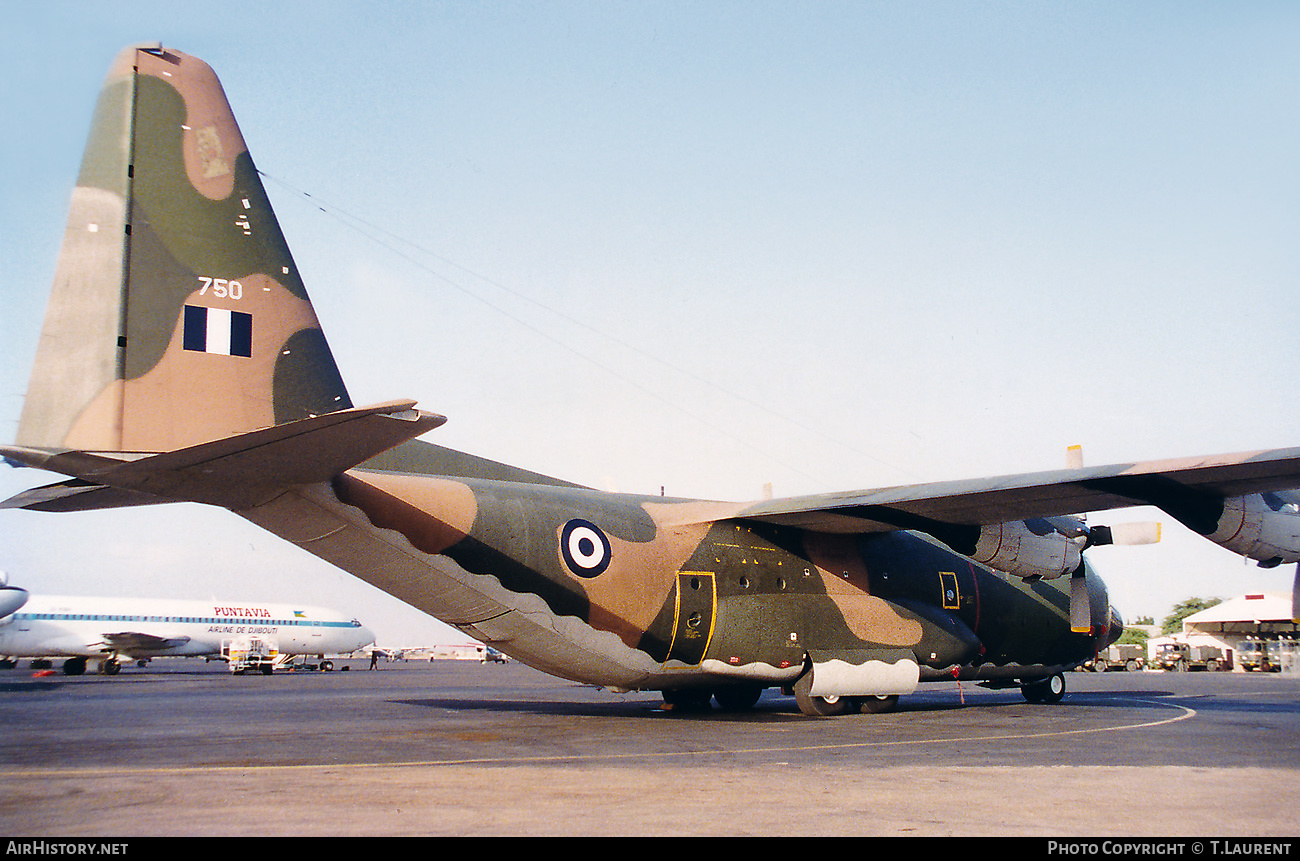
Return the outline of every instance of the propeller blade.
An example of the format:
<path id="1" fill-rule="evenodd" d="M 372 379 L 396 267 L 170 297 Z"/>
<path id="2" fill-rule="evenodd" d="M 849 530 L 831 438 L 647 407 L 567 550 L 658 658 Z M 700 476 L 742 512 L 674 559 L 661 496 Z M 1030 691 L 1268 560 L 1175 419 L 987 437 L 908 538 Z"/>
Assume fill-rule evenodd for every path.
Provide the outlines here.
<path id="1" fill-rule="evenodd" d="M 1293 622 L 1300 622 L 1300 563 L 1297 563 L 1295 577 L 1293 581 L 1292 602 L 1292 618 Z"/>
<path id="2" fill-rule="evenodd" d="M 1161 522 L 1133 522 L 1116 524 L 1111 526 L 1112 542 L 1116 545 L 1142 545 L 1158 543 L 1161 537 Z"/>
<path id="3" fill-rule="evenodd" d="M 1089 592 L 1085 576 L 1073 576 L 1071 580 L 1070 609 L 1071 631 L 1078 633 L 1091 633 L 1091 614 Z"/>
<path id="4" fill-rule="evenodd" d="M 1072 445 L 1067 448 L 1066 457 L 1066 468 L 1073 469 L 1077 469 L 1082 468 L 1083 464 L 1082 445 Z"/>
<path id="5" fill-rule="evenodd" d="M 1088 533 L 1088 546 L 1116 545 L 1127 546 L 1144 545 L 1158 543 L 1161 536 L 1161 522 L 1132 522 L 1105 526 L 1100 525 L 1092 527 Z"/>

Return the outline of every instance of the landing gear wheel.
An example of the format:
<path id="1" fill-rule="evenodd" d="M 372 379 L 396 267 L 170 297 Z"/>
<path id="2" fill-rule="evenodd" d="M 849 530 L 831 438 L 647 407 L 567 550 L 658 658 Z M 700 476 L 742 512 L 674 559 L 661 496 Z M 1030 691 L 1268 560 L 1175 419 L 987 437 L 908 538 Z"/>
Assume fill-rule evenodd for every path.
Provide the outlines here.
<path id="1" fill-rule="evenodd" d="M 899 703 L 899 695 L 856 697 L 854 701 L 861 712 L 869 714 L 880 714 L 893 712 L 897 710 Z"/>
<path id="2" fill-rule="evenodd" d="M 837 696 L 827 697 L 813 696 L 810 692 L 812 681 L 812 672 L 807 672 L 794 685 L 794 694 L 796 703 L 803 714 L 810 716 L 823 717 L 838 716 L 846 714 L 852 710 L 854 703 L 850 698 Z"/>
<path id="3" fill-rule="evenodd" d="M 756 685 L 737 685 L 720 688 L 713 692 L 713 696 L 722 710 L 730 712 L 742 712 L 752 709 L 762 694 L 763 688 Z"/>
<path id="4" fill-rule="evenodd" d="M 101 661 L 99 669 L 99 673 L 112 676 L 119 673 L 121 668 L 120 663 L 114 658 L 108 658 Z"/>
<path id="5" fill-rule="evenodd" d="M 1047 678 L 1023 684 L 1020 690 L 1027 701 L 1039 703 L 1057 703 L 1064 697 L 1066 686 L 1064 675 L 1059 672 Z"/>
<path id="6" fill-rule="evenodd" d="M 68 659 L 63 665 L 62 669 L 64 674 L 71 676 L 78 676 L 84 674 L 87 666 L 87 660 L 83 657 Z"/>

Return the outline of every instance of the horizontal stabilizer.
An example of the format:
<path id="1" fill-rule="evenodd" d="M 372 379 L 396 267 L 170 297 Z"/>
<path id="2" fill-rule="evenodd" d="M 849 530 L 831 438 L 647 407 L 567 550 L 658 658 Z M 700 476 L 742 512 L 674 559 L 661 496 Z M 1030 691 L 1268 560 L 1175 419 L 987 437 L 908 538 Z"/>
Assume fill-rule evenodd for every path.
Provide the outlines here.
<path id="1" fill-rule="evenodd" d="M 30 491 L 10 499 L 4 506 L 57 510 L 71 510 L 127 504 L 140 504 L 147 500 L 196 501 L 241 510 L 259 505 L 278 494 L 285 487 L 326 481 L 375 455 L 442 425 L 446 418 L 413 409 L 414 401 L 398 401 L 373 406 L 342 410 L 159 454 L 108 456 L 84 452 L 11 446 L 0 448 L 0 452 L 13 461 L 73 476 L 89 484 L 64 483 Z M 75 499 L 83 494 L 91 504 L 79 505 Z M 94 504 L 94 497 L 101 493 L 104 505 Z"/>
<path id="2" fill-rule="evenodd" d="M 58 512 L 81 511 L 168 503 L 172 501 L 141 493 L 90 483 L 81 479 L 71 479 L 66 481 L 27 490 L 0 503 L 0 509 L 19 509 Z"/>

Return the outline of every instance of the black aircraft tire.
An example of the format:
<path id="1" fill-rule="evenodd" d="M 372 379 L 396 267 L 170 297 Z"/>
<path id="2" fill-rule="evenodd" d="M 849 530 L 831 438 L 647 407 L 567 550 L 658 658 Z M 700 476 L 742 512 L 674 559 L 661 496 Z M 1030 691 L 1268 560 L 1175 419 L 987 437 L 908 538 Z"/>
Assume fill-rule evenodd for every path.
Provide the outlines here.
<path id="1" fill-rule="evenodd" d="M 692 688 L 688 689 L 666 690 L 662 691 L 665 707 L 669 710 L 681 712 L 698 712 L 710 710 L 711 691 Z"/>
<path id="2" fill-rule="evenodd" d="M 63 665 L 62 670 L 65 675 L 74 676 L 78 676 L 84 674 L 87 666 L 87 662 L 85 658 L 69 658 Z"/>
<path id="3" fill-rule="evenodd" d="M 1064 696 L 1066 689 L 1066 683 L 1064 675 L 1059 672 L 1047 679 L 1044 685 L 1044 689 L 1043 702 L 1050 703 L 1055 703 L 1060 701 Z"/>
<path id="4" fill-rule="evenodd" d="M 826 717 L 839 716 L 849 713 L 854 708 L 854 702 L 848 697 L 823 697 L 811 695 L 812 673 L 808 671 L 795 684 L 793 689 L 796 703 L 803 714 L 815 717 Z"/>
<path id="5" fill-rule="evenodd" d="M 1028 702 L 1041 703 L 1057 703 L 1064 697 L 1066 685 L 1063 673 L 1057 673 L 1047 678 L 1034 681 L 1022 685 L 1021 690 L 1024 697 Z"/>
<path id="6" fill-rule="evenodd" d="M 734 685 L 720 688 L 714 691 L 713 696 L 722 710 L 732 712 L 740 712 L 747 711 L 753 708 L 763 692 L 763 687 L 756 685 Z"/>

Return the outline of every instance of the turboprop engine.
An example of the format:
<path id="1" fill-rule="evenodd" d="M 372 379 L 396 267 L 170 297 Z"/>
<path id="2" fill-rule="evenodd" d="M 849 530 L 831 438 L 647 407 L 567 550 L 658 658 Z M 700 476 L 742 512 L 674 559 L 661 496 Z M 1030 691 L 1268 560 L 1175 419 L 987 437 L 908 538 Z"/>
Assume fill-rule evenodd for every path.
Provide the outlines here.
<path id="1" fill-rule="evenodd" d="M 1034 519 L 981 526 L 973 552 L 954 547 L 979 562 L 1001 571 L 1024 578 L 1054 579 L 1067 574 L 1073 575 L 1079 570 L 1083 551 L 1089 547 L 1110 544 L 1133 545 L 1155 543 L 1160 538 L 1159 523 L 1127 523 L 1110 526 L 1089 526 L 1080 518 L 1066 516 Z"/>
<path id="2" fill-rule="evenodd" d="M 1154 543 L 1160 540 L 1160 524 L 1156 522 L 1140 522 L 1091 527 L 1080 517 L 1060 516 L 980 526 L 972 548 L 968 534 L 963 541 L 955 531 L 936 530 L 937 535 L 954 549 L 976 561 L 1008 574 L 1028 579 L 1055 579 L 1068 574 L 1071 578 L 1070 601 L 1071 629 L 1081 634 L 1109 627 L 1109 607 L 1101 580 L 1094 575 L 1090 577 L 1081 553 L 1088 548 L 1100 545 L 1133 545 Z M 1093 600 L 1099 584 L 1102 590 L 1100 599 Z"/>
<path id="3" fill-rule="evenodd" d="M 1075 571 L 1080 566 L 1082 549 L 1086 543 L 1087 531 L 1081 521 L 1075 521 L 1080 528 L 1075 535 L 1072 523 L 1056 524 L 1053 520 L 1069 521 L 1069 518 L 1036 518 L 1029 520 L 988 525 L 981 527 L 979 537 L 973 552 L 968 554 L 974 560 L 1004 572 L 1026 578 L 1032 577 L 1053 579 Z"/>
<path id="4" fill-rule="evenodd" d="M 1261 567 L 1271 568 L 1284 563 L 1300 562 L 1300 497 L 1294 492 L 1270 492 L 1224 499 L 1222 514 L 1214 531 L 1205 536 L 1211 541 L 1225 548 L 1258 562 Z"/>

